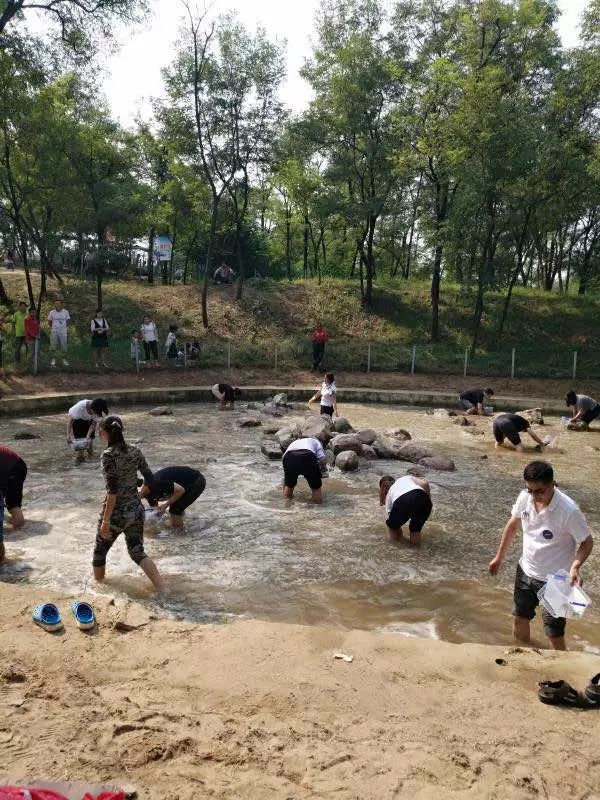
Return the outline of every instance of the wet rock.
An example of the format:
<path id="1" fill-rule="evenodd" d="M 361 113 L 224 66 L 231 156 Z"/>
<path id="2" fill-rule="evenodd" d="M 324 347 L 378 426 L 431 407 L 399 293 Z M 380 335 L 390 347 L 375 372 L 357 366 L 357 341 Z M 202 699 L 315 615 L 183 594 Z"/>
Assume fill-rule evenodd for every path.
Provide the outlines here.
<path id="1" fill-rule="evenodd" d="M 402 428 L 393 428 L 395 429 L 390 429 L 384 432 L 386 435 L 394 438 L 401 442 L 408 441 L 412 439 L 411 434 L 406 430 Z"/>
<path id="2" fill-rule="evenodd" d="M 407 474 L 416 477 L 421 477 L 421 478 L 426 476 L 426 470 L 423 466 L 413 465 L 407 469 Z"/>
<path id="3" fill-rule="evenodd" d="M 377 432 L 373 429 L 368 428 L 359 430 L 355 434 L 363 444 L 368 445 L 372 445 L 374 441 L 378 438 Z"/>
<path id="4" fill-rule="evenodd" d="M 395 459 L 398 448 L 391 446 L 391 444 L 381 439 L 377 439 L 373 442 L 372 446 L 378 458 L 385 459 Z"/>
<path id="5" fill-rule="evenodd" d="M 283 411 L 281 408 L 271 405 L 266 405 L 261 408 L 261 413 L 271 416 L 276 417 L 283 417 Z"/>
<path id="6" fill-rule="evenodd" d="M 270 460 L 277 460 L 282 458 L 282 451 L 281 446 L 278 441 L 274 440 L 268 440 L 261 443 L 261 452 Z"/>
<path id="7" fill-rule="evenodd" d="M 246 428 L 249 427 L 256 427 L 262 425 L 261 421 L 258 417 L 248 416 L 243 416 L 238 419 L 237 422 L 238 427 Z"/>
<path id="8" fill-rule="evenodd" d="M 168 406 L 159 406 L 154 408 L 149 411 L 149 414 L 153 416 L 164 416 L 173 415 L 173 410 Z"/>
<path id="9" fill-rule="evenodd" d="M 275 437 L 283 450 L 286 450 L 289 445 L 296 439 L 301 438 L 302 434 L 301 429 L 296 425 L 290 427 L 286 426 L 275 433 Z"/>
<path id="10" fill-rule="evenodd" d="M 346 450 L 337 454 L 335 461 L 335 466 L 342 471 L 355 471 L 358 467 L 358 456 L 356 452 L 352 450 Z"/>
<path id="11" fill-rule="evenodd" d="M 432 414 L 437 417 L 447 418 L 450 417 L 454 417 L 458 414 L 454 411 L 450 411 L 446 409 L 442 408 L 438 408 L 433 410 Z"/>
<path id="12" fill-rule="evenodd" d="M 309 417 L 303 424 L 301 429 L 303 437 L 313 437 L 318 439 L 325 444 L 332 438 L 331 429 L 332 425 L 330 419 L 322 416 L 318 417 L 314 416 L 315 417 Z"/>
<path id="13" fill-rule="evenodd" d="M 283 428 L 288 427 L 288 423 L 283 420 L 279 422 L 269 422 L 262 426 L 262 432 L 267 435 L 273 435 Z"/>
<path id="14" fill-rule="evenodd" d="M 335 457 L 334 452 L 328 449 L 325 451 L 326 455 L 327 461 L 328 466 L 333 466 L 335 463 Z"/>
<path id="15" fill-rule="evenodd" d="M 370 460 L 375 460 L 379 457 L 373 446 L 364 443 L 361 447 L 360 453 L 361 457 Z"/>
<path id="16" fill-rule="evenodd" d="M 422 459 L 431 457 L 433 454 L 429 447 L 423 443 L 418 441 L 411 441 L 401 446 L 398 450 L 398 458 L 405 461 L 420 462 Z"/>
<path id="17" fill-rule="evenodd" d="M 349 421 L 344 417 L 337 417 L 333 422 L 333 430 L 338 433 L 348 433 L 353 431 L 353 428 Z"/>
<path id="18" fill-rule="evenodd" d="M 332 438 L 329 446 L 336 456 L 343 451 L 350 450 L 358 454 L 361 449 L 362 443 L 355 434 L 338 434 Z"/>
<path id="19" fill-rule="evenodd" d="M 521 416 L 529 421 L 531 425 L 544 425 L 543 413 L 541 408 L 533 408 L 525 410 L 516 412 L 519 416 Z"/>
<path id="20" fill-rule="evenodd" d="M 454 462 L 449 458 L 441 456 L 432 456 L 420 459 L 418 463 L 419 465 L 428 469 L 432 469 L 442 471 L 455 471 L 456 468 Z"/>
<path id="21" fill-rule="evenodd" d="M 569 422 L 567 426 L 567 430 L 581 432 L 585 432 L 589 430 L 589 427 L 587 423 L 580 421 L 573 422 Z"/>
<path id="22" fill-rule="evenodd" d="M 479 457 L 480 460 L 486 460 L 488 459 L 488 455 L 484 454 Z"/>
<path id="23" fill-rule="evenodd" d="M 287 406 L 287 395 L 284 393 L 279 393 L 273 397 L 270 404 L 278 407 L 281 406 Z"/>
<path id="24" fill-rule="evenodd" d="M 455 418 L 451 420 L 452 424 L 464 427 L 474 426 L 476 424 L 472 421 L 471 421 L 465 416 L 460 415 Z"/>
<path id="25" fill-rule="evenodd" d="M 254 402 L 248 402 L 246 405 L 246 410 L 260 410 L 262 407 L 262 405 L 258 403 Z"/>
<path id="26" fill-rule="evenodd" d="M 18 431 L 14 436 L 14 440 L 33 440 L 43 438 L 39 435 L 28 431 Z"/>

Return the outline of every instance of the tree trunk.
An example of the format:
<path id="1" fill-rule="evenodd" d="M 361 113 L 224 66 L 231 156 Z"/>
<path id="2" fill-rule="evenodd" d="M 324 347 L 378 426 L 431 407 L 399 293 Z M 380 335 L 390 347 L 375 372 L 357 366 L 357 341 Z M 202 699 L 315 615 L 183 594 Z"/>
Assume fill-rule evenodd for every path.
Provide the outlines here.
<path id="1" fill-rule="evenodd" d="M 7 294 L 3 283 L 0 277 L 0 304 L 8 306 L 10 305 L 10 300 Z"/>
<path id="2" fill-rule="evenodd" d="M 292 280 L 292 266 L 291 247 L 292 243 L 291 238 L 291 215 L 287 207 L 285 213 L 286 235 L 286 267 L 288 280 Z"/>
<path id="3" fill-rule="evenodd" d="M 244 276 L 245 269 L 242 254 L 242 247 L 240 222 L 239 219 L 236 223 L 235 244 L 236 261 L 238 272 L 238 280 L 237 280 L 235 296 L 236 301 L 241 300 L 243 292 Z"/>
<path id="4" fill-rule="evenodd" d="M 309 230 L 309 220 L 308 215 L 305 211 L 304 218 L 303 247 L 303 277 L 306 279 L 308 275 L 308 252 Z"/>
<path id="5" fill-rule="evenodd" d="M 217 224 L 218 208 L 218 197 L 213 193 L 211 216 L 211 220 L 207 245 L 204 280 L 202 290 L 201 303 L 203 327 L 206 329 L 209 325 L 207 308 L 208 288 L 208 283 L 211 270 L 212 252 Z"/>
<path id="6" fill-rule="evenodd" d="M 155 230 L 155 226 L 151 226 L 149 234 L 148 259 L 147 263 L 148 267 L 148 283 L 153 286 L 154 282 L 154 252 Z"/>
<path id="7" fill-rule="evenodd" d="M 432 280 L 431 289 L 432 316 L 431 327 L 431 340 L 437 343 L 440 339 L 439 324 L 439 306 L 440 294 L 441 272 L 441 266 L 443 247 L 442 243 L 438 243 L 435 248 Z"/>

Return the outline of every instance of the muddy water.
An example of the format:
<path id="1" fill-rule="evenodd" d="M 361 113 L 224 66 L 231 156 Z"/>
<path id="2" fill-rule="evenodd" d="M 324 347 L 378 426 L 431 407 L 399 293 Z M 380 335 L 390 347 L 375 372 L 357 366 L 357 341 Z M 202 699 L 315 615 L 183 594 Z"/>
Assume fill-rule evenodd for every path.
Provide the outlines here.
<path id="1" fill-rule="evenodd" d="M 447 420 L 418 410 L 389 406 L 344 405 L 341 410 L 356 427 L 372 426 L 381 431 L 400 425 L 456 461 L 456 473 L 430 473 L 435 512 L 427 525 L 421 550 L 390 544 L 385 537 L 384 515 L 378 504 L 377 485 L 381 474 L 403 475 L 408 465 L 401 462 L 366 462 L 357 473 L 345 476 L 334 470 L 325 482 L 326 501 L 321 508 L 308 503 L 309 492 L 302 478 L 293 501 L 282 499 L 280 462 L 267 462 L 260 453 L 261 428 L 239 429 L 234 422 L 241 412 L 219 412 L 211 405 L 177 405 L 173 417 L 151 417 L 141 406 L 123 413 L 128 439 L 138 441 L 152 469 L 175 464 L 198 466 L 207 478 L 207 490 L 188 512 L 185 531 L 146 537 L 147 551 L 156 561 L 170 585 L 166 609 L 182 618 L 213 621 L 236 615 L 288 622 L 361 628 L 456 641 L 509 642 L 511 589 L 519 547 L 513 549 L 498 579 L 487 576 L 487 566 L 521 485 L 522 468 L 535 453 L 494 452 L 490 419 L 476 421 L 483 435 L 470 435 Z M 97 453 L 89 462 L 76 466 L 65 445 L 63 415 L 0 422 L 0 440 L 16 446 L 29 465 L 26 495 L 27 530 L 5 536 L 10 563 L 0 570 L 0 579 L 48 585 L 70 592 L 99 591 L 88 584 L 96 518 L 104 491 Z M 560 486 L 580 504 L 593 530 L 600 531 L 600 510 L 597 487 L 600 470 L 600 432 L 568 433 L 551 417 L 545 431 L 558 437 L 547 455 L 554 464 Z M 600 542 L 585 568 L 586 588 L 596 602 L 583 621 L 569 623 L 570 646 L 595 651 L 600 644 L 596 623 L 600 620 Z M 127 556 L 124 541 L 118 540 L 109 557 L 105 590 L 151 601 L 148 582 Z M 43 439 L 13 443 L 15 430 L 35 430 Z M 533 632 L 542 640 L 541 623 L 536 619 Z"/>

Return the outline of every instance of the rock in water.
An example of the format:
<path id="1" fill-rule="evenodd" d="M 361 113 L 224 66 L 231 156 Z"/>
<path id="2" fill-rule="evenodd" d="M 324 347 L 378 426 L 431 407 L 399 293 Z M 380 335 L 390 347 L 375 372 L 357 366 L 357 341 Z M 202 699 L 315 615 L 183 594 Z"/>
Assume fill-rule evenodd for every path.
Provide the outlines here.
<path id="1" fill-rule="evenodd" d="M 438 417 L 447 418 L 451 416 L 450 412 L 446 409 L 442 408 L 437 408 L 432 411 L 434 416 Z"/>
<path id="2" fill-rule="evenodd" d="M 287 395 L 284 393 L 279 393 L 273 397 L 271 403 L 276 406 L 287 406 Z"/>
<path id="3" fill-rule="evenodd" d="M 433 456 L 429 457 L 426 457 L 419 460 L 418 464 L 428 469 L 432 469 L 442 471 L 455 471 L 456 468 L 454 463 L 451 459 L 441 456 Z"/>
<path id="4" fill-rule="evenodd" d="M 343 451 L 350 450 L 358 454 L 361 450 L 362 442 L 353 434 L 338 434 L 332 438 L 329 446 L 336 456 Z"/>
<path id="5" fill-rule="evenodd" d="M 328 449 L 324 452 L 326 453 L 327 461 L 328 466 L 334 466 L 335 462 L 335 458 L 336 458 L 334 454 L 331 450 Z"/>
<path id="6" fill-rule="evenodd" d="M 363 444 L 368 445 L 372 445 L 374 441 L 378 438 L 377 433 L 374 429 L 367 429 L 358 430 L 355 434 Z"/>
<path id="7" fill-rule="evenodd" d="M 337 433 L 347 433 L 353 431 L 353 428 L 349 421 L 344 417 L 337 417 L 333 422 L 333 430 Z"/>
<path id="8" fill-rule="evenodd" d="M 543 413 L 541 408 L 534 408 L 516 412 L 520 416 L 528 420 L 531 425 L 544 425 Z"/>
<path id="9" fill-rule="evenodd" d="M 422 459 L 431 457 L 433 454 L 431 450 L 423 443 L 418 441 L 411 441 L 401 446 L 396 453 L 398 453 L 397 457 L 402 460 L 418 463 Z"/>
<path id="10" fill-rule="evenodd" d="M 313 437 L 319 439 L 324 445 L 332 438 L 331 431 L 331 422 L 329 418 L 322 416 L 318 417 L 309 417 L 301 428 L 303 437 Z"/>
<path id="11" fill-rule="evenodd" d="M 373 443 L 372 446 L 378 458 L 391 460 L 396 458 L 397 448 L 393 448 L 390 444 L 380 439 L 376 439 Z"/>
<path id="12" fill-rule="evenodd" d="M 569 422 L 567 426 L 567 430 L 582 432 L 588 431 L 589 427 L 587 423 L 580 421 L 576 421 L 574 422 Z"/>
<path id="13" fill-rule="evenodd" d="M 277 431 L 275 437 L 280 444 L 282 450 L 286 450 L 289 445 L 296 439 L 301 438 L 302 434 L 299 426 L 295 425 L 292 427 L 284 427 Z"/>
<path id="14" fill-rule="evenodd" d="M 346 450 L 337 454 L 335 461 L 335 466 L 342 471 L 355 471 L 358 467 L 358 454 L 352 450 Z"/>
<path id="15" fill-rule="evenodd" d="M 153 416 L 162 416 L 173 415 L 173 410 L 168 406 L 159 406 L 149 410 L 149 414 Z"/>
<path id="16" fill-rule="evenodd" d="M 245 416 L 238 419 L 237 423 L 239 427 L 256 427 L 262 424 L 260 419 L 256 417 L 249 416 Z"/>
<path id="17" fill-rule="evenodd" d="M 263 426 L 263 433 L 267 435 L 273 435 L 283 428 L 288 427 L 287 422 L 281 421 L 279 422 L 270 422 Z"/>
<path id="18" fill-rule="evenodd" d="M 277 460 L 282 458 L 282 452 L 281 447 L 278 441 L 274 440 L 266 440 L 261 445 L 261 452 L 270 460 Z"/>
<path id="19" fill-rule="evenodd" d="M 400 428 L 393 428 L 395 429 L 390 429 L 384 432 L 386 435 L 394 438 L 402 442 L 411 440 L 412 438 L 411 434 L 407 430 Z"/>
<path id="20" fill-rule="evenodd" d="M 26 431 L 20 431 L 15 434 L 14 437 L 15 440 L 30 440 L 39 439 L 43 438 L 39 435 Z"/>
<path id="21" fill-rule="evenodd" d="M 413 465 L 407 469 L 407 474 L 416 477 L 426 477 L 426 469 L 423 467 L 417 465 Z"/>
<path id="22" fill-rule="evenodd" d="M 368 460 L 376 460 L 378 457 L 377 453 L 373 447 L 364 443 L 361 447 L 360 456 Z"/>
<path id="23" fill-rule="evenodd" d="M 273 405 L 266 405 L 261 408 L 261 413 L 274 417 L 282 417 L 283 413 L 282 409 L 277 407 Z"/>

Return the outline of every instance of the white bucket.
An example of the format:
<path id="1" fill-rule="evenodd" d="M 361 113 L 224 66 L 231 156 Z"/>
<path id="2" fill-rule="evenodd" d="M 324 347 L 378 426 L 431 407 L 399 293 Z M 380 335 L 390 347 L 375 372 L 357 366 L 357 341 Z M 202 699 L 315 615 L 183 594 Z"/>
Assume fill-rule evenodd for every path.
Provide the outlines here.
<path id="1" fill-rule="evenodd" d="M 72 448 L 75 452 L 88 449 L 90 445 L 90 440 L 87 438 L 77 438 L 72 440 Z"/>
<path id="2" fill-rule="evenodd" d="M 485 415 L 492 415 L 494 411 L 494 407 L 488 406 L 484 406 L 484 408 L 483 410 Z"/>

